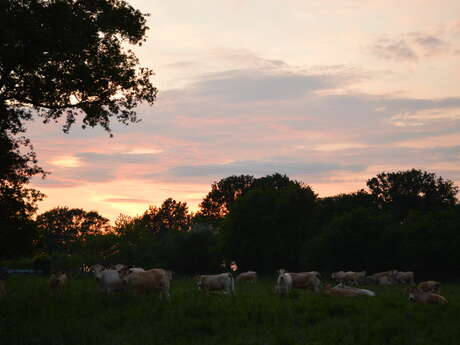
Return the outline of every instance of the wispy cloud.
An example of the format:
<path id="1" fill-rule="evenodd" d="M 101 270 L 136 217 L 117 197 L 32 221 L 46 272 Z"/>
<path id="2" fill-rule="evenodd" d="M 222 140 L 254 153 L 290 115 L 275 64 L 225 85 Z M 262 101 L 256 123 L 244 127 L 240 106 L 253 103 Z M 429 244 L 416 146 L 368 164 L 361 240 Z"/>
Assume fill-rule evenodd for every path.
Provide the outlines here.
<path id="1" fill-rule="evenodd" d="M 451 46 L 449 43 L 439 36 L 422 32 L 411 32 L 400 36 L 391 38 L 386 37 L 378 39 L 370 48 L 372 53 L 376 56 L 383 59 L 397 61 L 395 62 L 410 61 L 415 61 L 424 58 L 451 53 Z"/>

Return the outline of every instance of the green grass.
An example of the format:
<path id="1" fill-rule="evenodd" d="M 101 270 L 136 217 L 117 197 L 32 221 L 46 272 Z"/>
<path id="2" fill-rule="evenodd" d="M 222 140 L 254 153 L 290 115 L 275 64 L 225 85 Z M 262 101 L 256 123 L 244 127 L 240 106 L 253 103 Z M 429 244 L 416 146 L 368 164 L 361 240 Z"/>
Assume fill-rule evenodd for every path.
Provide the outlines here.
<path id="1" fill-rule="evenodd" d="M 291 296 L 281 298 L 273 294 L 273 280 L 260 281 L 255 285 L 238 286 L 236 296 L 211 295 L 207 296 L 199 293 L 191 280 L 173 280 L 171 304 L 159 299 L 157 295 L 136 296 L 129 293 L 104 295 L 99 292 L 95 281 L 89 278 L 71 279 L 70 284 L 61 296 L 50 296 L 46 278 L 28 277 L 12 277 L 7 283 L 9 295 L 0 300 L 0 345 L 23 344 L 107 345 L 156 344 L 212 345 L 237 344 L 245 345 L 258 344 L 270 345 L 311 344 L 365 344 L 450 345 L 460 343 L 460 285 L 444 284 L 441 292 L 449 301 L 449 305 L 416 305 L 409 303 L 402 287 L 373 288 L 377 293 L 377 297 L 344 298 L 323 296 L 307 291 L 295 291 Z"/>

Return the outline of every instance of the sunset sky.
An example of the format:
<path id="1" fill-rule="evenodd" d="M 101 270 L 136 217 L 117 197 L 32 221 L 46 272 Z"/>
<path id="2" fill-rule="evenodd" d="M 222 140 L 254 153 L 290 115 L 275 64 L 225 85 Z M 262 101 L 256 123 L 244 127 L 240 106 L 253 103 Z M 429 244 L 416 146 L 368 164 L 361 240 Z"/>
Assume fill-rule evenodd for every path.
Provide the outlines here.
<path id="1" fill-rule="evenodd" d="M 39 213 L 57 206 L 78 207 L 96 211 L 112 220 L 120 213 L 131 215 L 141 214 L 151 205 L 160 205 L 168 196 L 187 203 L 193 211 L 209 190 L 212 182 L 234 174 L 249 174 L 258 177 L 278 172 L 309 184 L 320 197 L 364 189 L 366 180 L 380 172 L 417 168 L 430 171 L 460 184 L 460 1 L 456 0 L 232 0 L 168 1 L 130 0 L 131 5 L 150 15 L 147 42 L 134 49 L 142 64 L 155 70 L 154 84 L 160 89 L 156 105 L 139 107 L 138 114 L 143 122 L 127 126 L 112 122 L 114 139 L 100 128 L 82 130 L 76 125 L 69 135 L 63 133 L 59 124 L 30 123 L 28 132 L 42 167 L 52 173 L 45 179 L 34 178 L 32 185 L 48 196 L 41 204 Z"/>

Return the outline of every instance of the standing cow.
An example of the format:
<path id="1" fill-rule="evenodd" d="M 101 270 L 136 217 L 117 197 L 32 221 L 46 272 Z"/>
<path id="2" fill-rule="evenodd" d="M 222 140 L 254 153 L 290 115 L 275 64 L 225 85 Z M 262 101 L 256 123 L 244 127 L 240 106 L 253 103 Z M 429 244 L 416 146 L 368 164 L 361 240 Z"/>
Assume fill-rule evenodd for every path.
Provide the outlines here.
<path id="1" fill-rule="evenodd" d="M 236 278 L 235 281 L 238 282 L 247 282 L 256 283 L 257 279 L 257 273 L 254 271 L 247 271 L 249 272 L 244 272 L 239 274 Z"/>
<path id="2" fill-rule="evenodd" d="M 292 279 L 291 274 L 287 273 L 284 269 L 280 269 L 279 271 L 278 269 L 278 276 L 275 287 L 275 293 L 279 294 L 280 295 L 285 295 L 289 294 L 292 288 Z"/>
<path id="3" fill-rule="evenodd" d="M 319 292 L 320 290 L 321 283 L 316 273 L 308 272 L 301 272 L 297 273 L 292 272 L 288 273 L 291 277 L 292 279 L 292 288 L 297 289 L 306 289 L 308 288 L 316 292 Z"/>
<path id="4" fill-rule="evenodd" d="M 101 265 L 97 264 L 97 265 L 92 266 L 92 270 L 97 281 L 102 291 L 106 293 L 110 293 L 120 291 L 124 291 L 125 287 L 124 281 L 121 279 L 120 274 L 117 270 L 111 269 L 106 269 Z"/>
<path id="5" fill-rule="evenodd" d="M 235 294 L 235 282 L 232 274 L 227 272 L 228 273 L 224 273 L 215 275 L 199 275 L 196 279 L 197 283 L 196 283 L 199 290 L 204 292 L 208 294 L 210 292 L 220 292 L 233 295 Z"/>
<path id="6" fill-rule="evenodd" d="M 147 293 L 153 291 L 160 291 L 160 297 L 165 296 L 168 301 L 170 300 L 170 285 L 171 275 L 166 270 L 162 269 L 151 269 L 146 271 L 134 272 L 129 273 L 126 271 L 122 272 L 121 278 L 127 285 L 129 289 L 139 294 Z"/>

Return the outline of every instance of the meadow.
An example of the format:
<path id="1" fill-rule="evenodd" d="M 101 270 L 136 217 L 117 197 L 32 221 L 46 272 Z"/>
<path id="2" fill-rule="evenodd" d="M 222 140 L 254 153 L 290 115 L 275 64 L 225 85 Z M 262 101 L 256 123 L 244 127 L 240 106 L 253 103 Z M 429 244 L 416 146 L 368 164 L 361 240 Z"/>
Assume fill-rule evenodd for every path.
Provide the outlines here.
<path id="1" fill-rule="evenodd" d="M 460 315 L 460 284 L 442 284 L 442 293 L 450 302 L 446 305 L 416 305 L 409 302 L 403 287 L 369 287 L 378 293 L 376 297 L 343 298 L 326 296 L 308 291 L 295 291 L 288 297 L 280 297 L 273 294 L 274 279 L 263 279 L 254 285 L 239 285 L 235 296 L 215 295 L 206 296 L 197 291 L 191 279 L 177 279 L 173 281 L 171 303 L 161 300 L 155 294 L 139 296 L 128 293 L 105 295 L 99 292 L 95 281 L 89 277 L 73 278 L 61 296 L 50 295 L 46 277 L 14 276 L 7 281 L 8 295 L 0 300 L 0 345 L 28 344 L 67 345 L 129 345 L 133 344 L 210 345 L 238 344 L 242 345 L 259 344 L 273 345 L 308 344 L 322 345 L 331 344 L 402 344 L 451 345 L 459 343 L 460 335 L 459 319 Z"/>

